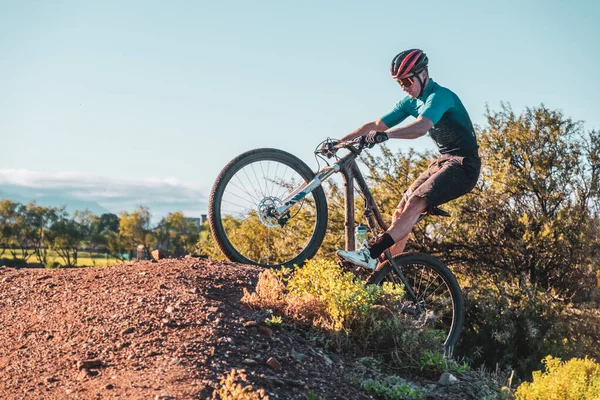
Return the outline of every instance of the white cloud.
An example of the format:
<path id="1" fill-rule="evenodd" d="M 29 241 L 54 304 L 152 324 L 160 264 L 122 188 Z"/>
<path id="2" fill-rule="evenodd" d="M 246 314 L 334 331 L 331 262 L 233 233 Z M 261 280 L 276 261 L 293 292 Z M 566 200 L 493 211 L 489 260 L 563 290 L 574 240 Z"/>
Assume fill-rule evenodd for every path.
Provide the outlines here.
<path id="1" fill-rule="evenodd" d="M 17 197 L 26 201 L 34 200 L 40 203 L 47 203 L 52 199 L 65 202 L 78 201 L 96 203 L 110 212 L 117 213 L 124 211 L 131 211 L 141 205 L 148 207 L 153 215 L 153 219 L 160 218 L 170 212 L 181 211 L 192 217 L 197 217 L 207 212 L 207 190 L 200 187 L 183 182 L 174 178 L 167 178 L 163 179 L 151 178 L 138 180 L 97 176 L 73 172 L 64 172 L 52 173 L 19 169 L 0 169 L 0 197 L 4 192 L 4 197 Z"/>

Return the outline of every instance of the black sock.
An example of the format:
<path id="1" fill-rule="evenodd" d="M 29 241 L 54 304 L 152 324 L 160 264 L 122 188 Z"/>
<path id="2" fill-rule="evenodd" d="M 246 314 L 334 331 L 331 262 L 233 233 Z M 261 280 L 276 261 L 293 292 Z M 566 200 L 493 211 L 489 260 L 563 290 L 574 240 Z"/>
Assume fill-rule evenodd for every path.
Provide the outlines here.
<path id="1" fill-rule="evenodd" d="M 369 248 L 370 256 L 373 258 L 378 258 L 386 249 L 390 247 L 395 243 L 392 237 L 386 232 L 376 240 L 376 242 Z"/>

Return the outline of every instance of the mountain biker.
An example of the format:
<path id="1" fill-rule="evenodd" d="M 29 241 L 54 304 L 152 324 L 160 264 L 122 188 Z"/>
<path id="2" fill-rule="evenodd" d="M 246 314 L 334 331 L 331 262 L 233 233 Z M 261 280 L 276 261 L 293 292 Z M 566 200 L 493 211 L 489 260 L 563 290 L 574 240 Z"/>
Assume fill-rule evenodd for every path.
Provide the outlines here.
<path id="1" fill-rule="evenodd" d="M 355 251 L 337 250 L 338 257 L 347 262 L 374 270 L 377 266 L 379 256 L 389 247 L 394 256 L 403 251 L 410 233 L 421 214 L 471 191 L 475 186 L 479 176 L 481 163 L 478 153 L 478 145 L 470 118 L 462 103 L 455 93 L 433 81 L 428 73 L 428 58 L 422 50 L 410 49 L 400 53 L 393 58 L 390 70 L 392 76 L 407 94 L 389 113 L 377 120 L 363 125 L 340 140 L 345 141 L 362 136 L 365 144 L 372 145 L 390 139 L 414 139 L 429 133 L 441 155 L 412 184 L 403 196 L 392 217 L 392 223 L 388 230 L 378 238 L 372 246 Z M 416 120 L 398 128 L 391 129 L 409 116 L 414 116 Z"/>

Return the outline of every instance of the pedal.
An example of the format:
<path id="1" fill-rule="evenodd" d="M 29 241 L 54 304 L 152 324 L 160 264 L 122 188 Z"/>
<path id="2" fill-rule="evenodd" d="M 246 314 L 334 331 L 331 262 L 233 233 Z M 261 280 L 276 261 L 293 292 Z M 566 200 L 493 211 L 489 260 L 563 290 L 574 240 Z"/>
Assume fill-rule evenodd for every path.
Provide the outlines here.
<path id="1" fill-rule="evenodd" d="M 337 263 L 342 269 L 355 275 L 361 279 L 367 279 L 374 271 L 370 269 L 359 266 L 351 263 L 344 260 L 338 256 L 336 256 L 337 260 Z"/>
<path id="2" fill-rule="evenodd" d="M 360 266 L 357 266 L 351 263 L 346 261 L 340 257 L 336 255 L 337 263 L 340 267 L 347 271 L 354 273 L 362 269 Z"/>

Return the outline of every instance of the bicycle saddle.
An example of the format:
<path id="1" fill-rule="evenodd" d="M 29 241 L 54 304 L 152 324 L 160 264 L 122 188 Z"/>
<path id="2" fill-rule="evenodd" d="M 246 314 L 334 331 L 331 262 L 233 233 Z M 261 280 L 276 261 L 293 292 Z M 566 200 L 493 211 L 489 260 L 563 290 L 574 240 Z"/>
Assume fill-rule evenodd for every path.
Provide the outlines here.
<path id="1" fill-rule="evenodd" d="M 438 216 L 450 217 L 451 215 L 450 213 L 438 207 L 434 207 L 430 210 L 429 210 L 428 214 Z"/>

